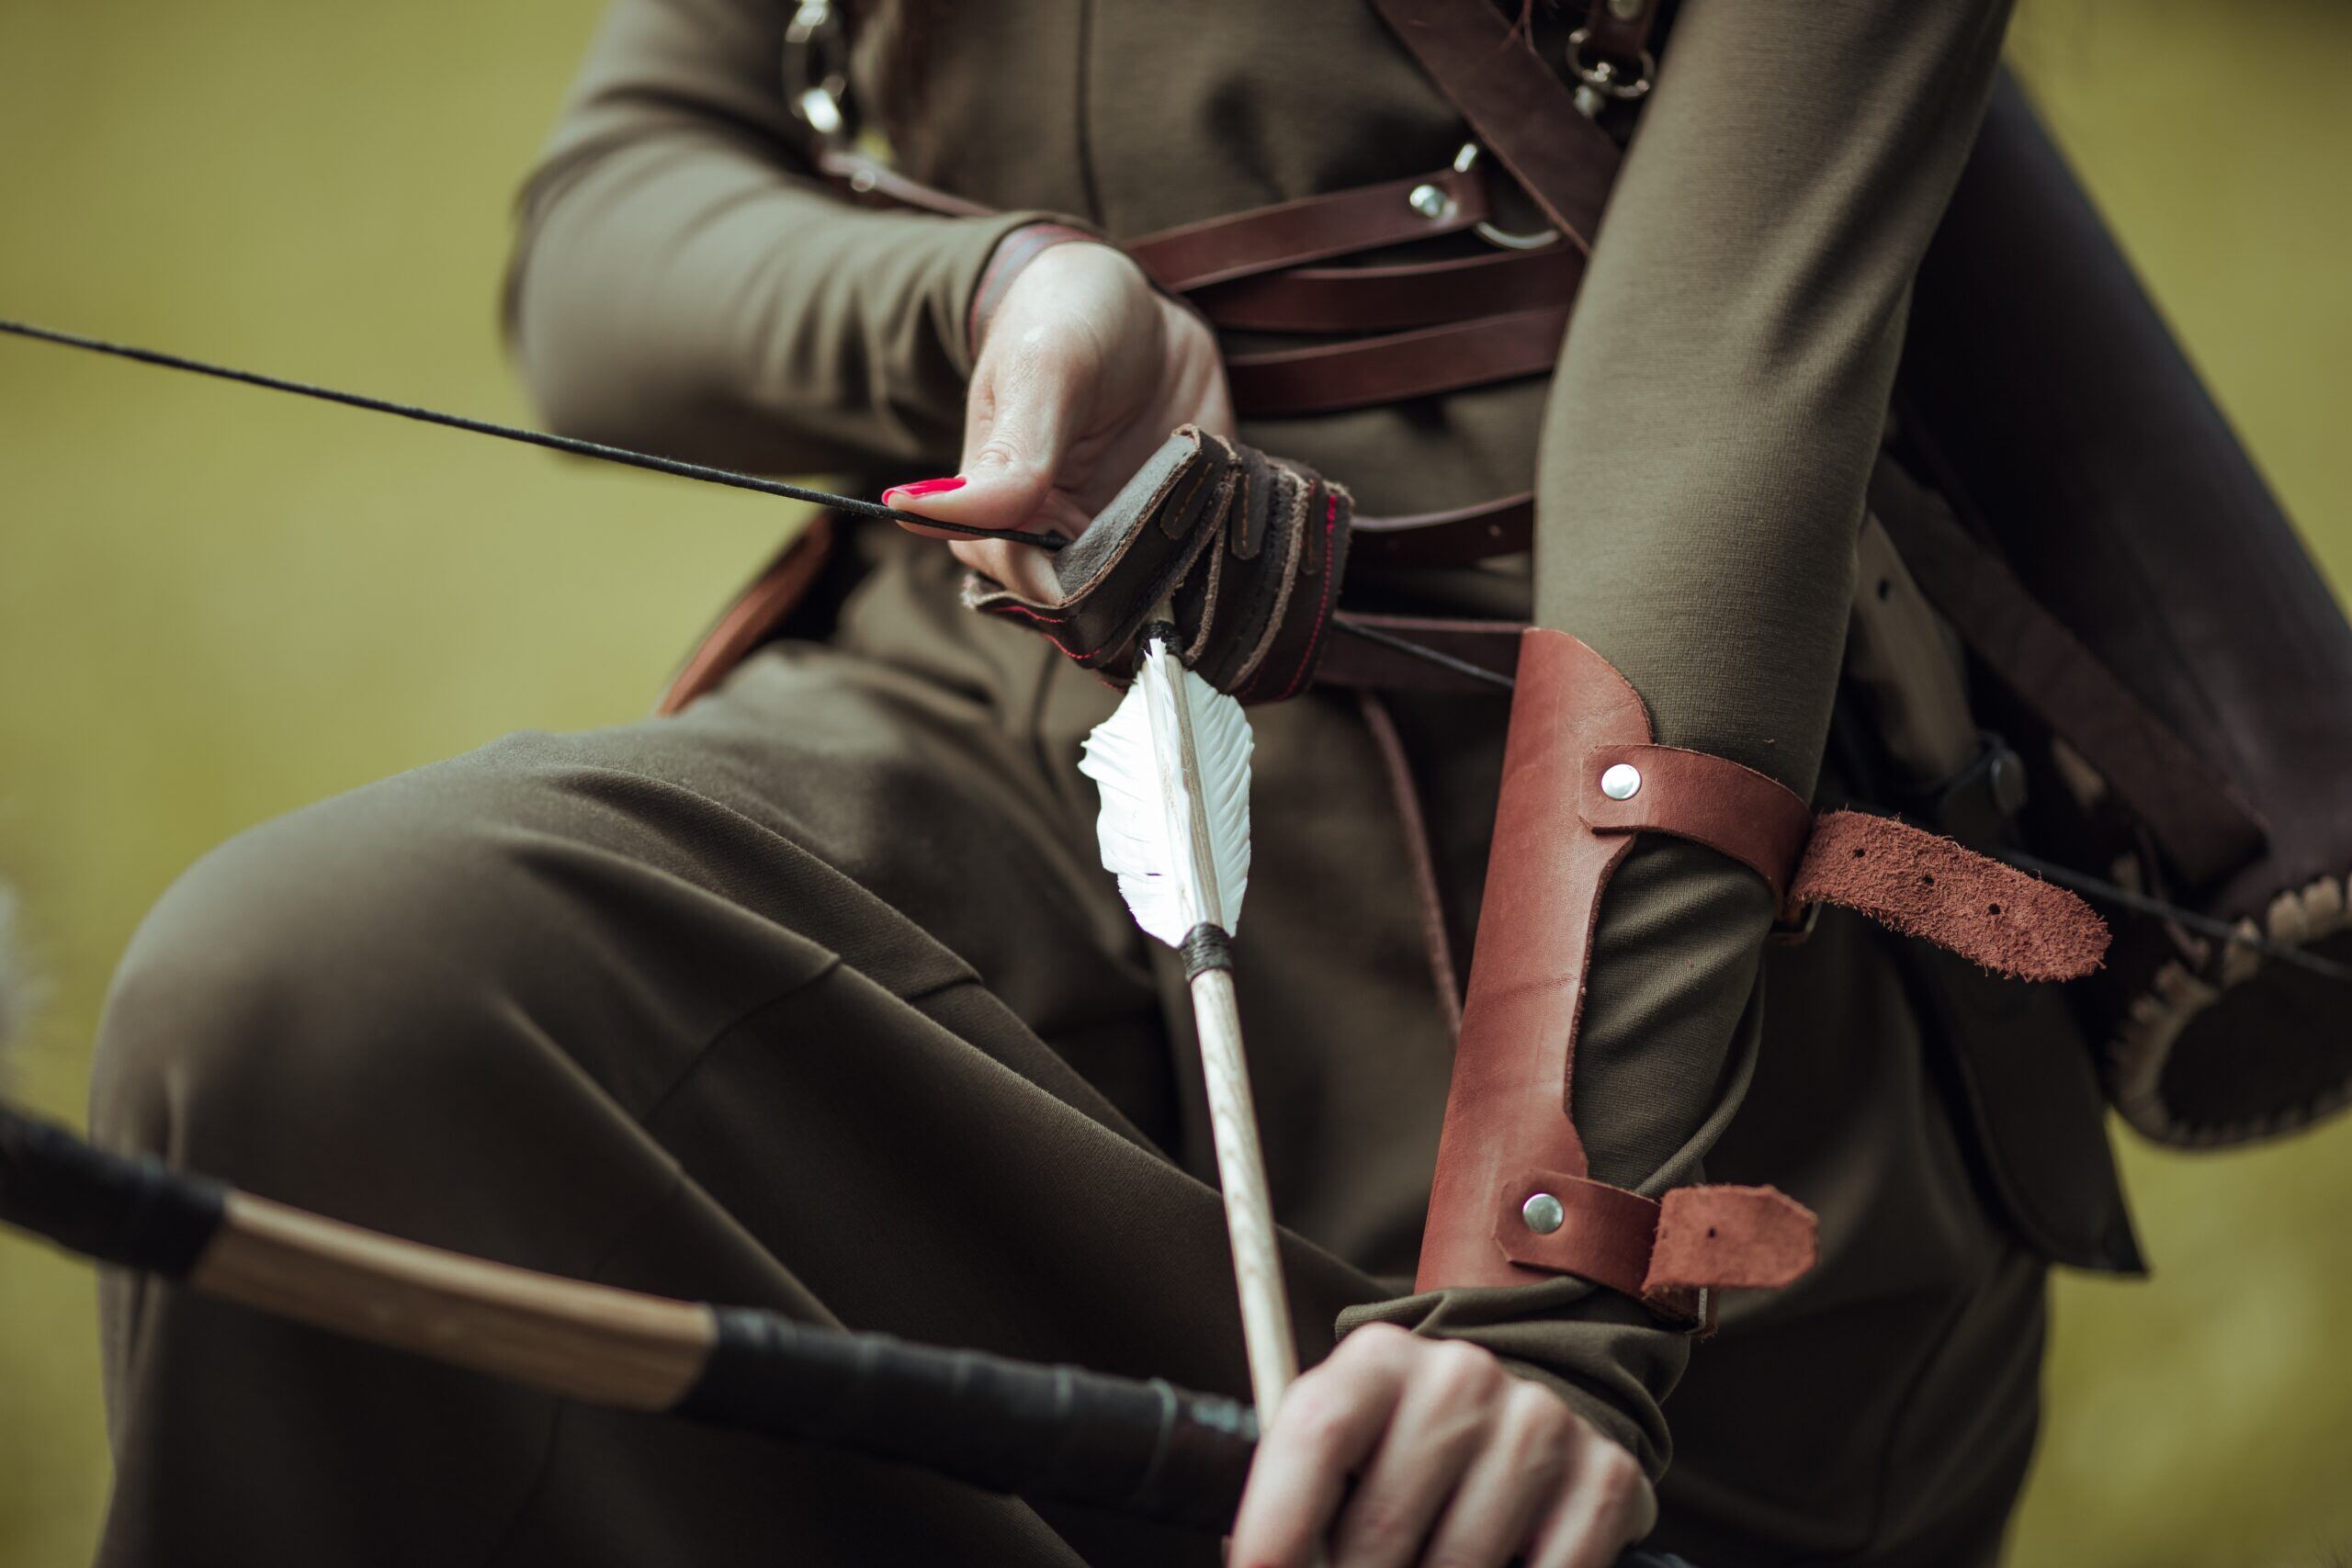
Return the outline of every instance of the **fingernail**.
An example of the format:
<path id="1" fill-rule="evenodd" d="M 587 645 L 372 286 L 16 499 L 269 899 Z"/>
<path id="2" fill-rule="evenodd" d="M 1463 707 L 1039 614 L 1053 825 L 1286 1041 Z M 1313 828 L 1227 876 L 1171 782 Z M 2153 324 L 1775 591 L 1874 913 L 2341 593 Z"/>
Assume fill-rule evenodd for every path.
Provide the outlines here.
<path id="1" fill-rule="evenodd" d="M 958 475 L 953 477 L 927 479 L 892 487 L 884 491 L 881 500 L 884 505 L 895 505 L 899 499 L 913 499 L 954 491 L 964 487 L 967 481 L 966 477 Z"/>

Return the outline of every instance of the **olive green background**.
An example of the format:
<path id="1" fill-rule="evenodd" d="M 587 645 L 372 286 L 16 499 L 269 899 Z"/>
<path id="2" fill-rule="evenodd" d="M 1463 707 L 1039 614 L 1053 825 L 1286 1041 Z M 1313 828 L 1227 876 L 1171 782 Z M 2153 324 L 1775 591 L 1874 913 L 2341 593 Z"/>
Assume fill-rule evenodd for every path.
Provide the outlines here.
<path id="1" fill-rule="evenodd" d="M 673 657 L 796 514 L 767 502 L 0 338 L 0 877 L 21 893 L 23 938 L 47 992 L 11 1076 L 33 1104 L 78 1120 L 89 1039 L 107 971 L 146 904 L 206 847 L 261 818 L 517 728 L 582 727 L 639 714 Z M 594 17 L 593 0 L 416 0 L 368 7 L 324 0 L 0 0 L 0 312 L 494 417 L 526 417 L 500 358 L 492 315 L 510 199 Z M 2049 1383 L 2052 1414 L 2013 1554 L 2027 1568 L 2317 1562 L 2352 1544 L 2351 1128 L 2340 1124 L 2289 1145 L 2215 1157 L 2125 1151 L 2158 1279 L 2143 1286 L 2064 1280 Z M 2346 293 L 2352 9 L 2335 0 L 2026 0 L 2014 50 L 2061 134 L 2335 582 L 2352 585 L 2352 299 Z M 107 1486 L 88 1272 L 46 1251 L 0 1237 L 0 1568 L 85 1562 Z"/>

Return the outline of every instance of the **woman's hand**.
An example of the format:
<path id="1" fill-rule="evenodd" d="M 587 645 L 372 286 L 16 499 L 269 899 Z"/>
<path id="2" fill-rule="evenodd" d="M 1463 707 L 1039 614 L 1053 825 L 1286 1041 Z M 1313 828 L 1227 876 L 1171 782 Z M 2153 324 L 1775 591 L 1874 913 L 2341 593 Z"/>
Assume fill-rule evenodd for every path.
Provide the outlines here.
<path id="1" fill-rule="evenodd" d="M 1285 1395 L 1258 1450 L 1227 1560 L 1232 1568 L 1307 1568 L 1329 1545 L 1329 1568 L 1493 1568 L 1521 1557 L 1532 1568 L 1602 1568 L 1654 1526 L 1657 1512 L 1653 1491 L 1632 1456 L 1584 1422 L 1552 1390 L 1510 1374 L 1490 1352 L 1466 1343 L 1421 1338 L 1390 1325 L 1372 1325 L 1350 1334 L 1328 1360 L 1303 1375 Z"/>
<path id="2" fill-rule="evenodd" d="M 1156 292 L 1133 261 L 1106 243 L 1069 242 L 1038 254 L 1015 277 L 984 329 L 967 396 L 960 483 L 939 479 L 892 489 L 882 499 L 899 509 L 970 526 L 1079 534 L 1177 425 L 1191 422 L 1224 434 L 1234 429 L 1231 402 L 1214 335 L 1200 318 Z M 950 547 L 967 565 L 1043 603 L 1060 598 L 1043 553 L 1026 546 L 959 539 Z"/>

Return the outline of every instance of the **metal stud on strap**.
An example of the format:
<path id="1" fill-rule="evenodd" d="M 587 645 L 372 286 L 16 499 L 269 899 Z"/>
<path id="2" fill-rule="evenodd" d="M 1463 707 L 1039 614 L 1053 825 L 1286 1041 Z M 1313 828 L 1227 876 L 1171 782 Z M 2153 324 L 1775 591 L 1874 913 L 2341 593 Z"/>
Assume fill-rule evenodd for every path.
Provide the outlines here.
<path id="1" fill-rule="evenodd" d="M 1408 197 L 1408 204 L 1416 214 L 1435 222 L 1442 222 L 1452 218 L 1458 206 L 1453 197 L 1433 184 L 1421 184 L 1413 187 Z"/>

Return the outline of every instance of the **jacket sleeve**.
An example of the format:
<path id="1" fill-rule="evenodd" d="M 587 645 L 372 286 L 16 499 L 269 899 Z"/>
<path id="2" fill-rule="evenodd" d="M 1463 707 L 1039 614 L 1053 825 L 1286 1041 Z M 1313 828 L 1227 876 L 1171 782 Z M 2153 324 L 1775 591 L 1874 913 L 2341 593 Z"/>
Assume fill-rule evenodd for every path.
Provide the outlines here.
<path id="1" fill-rule="evenodd" d="M 1824 748 L 1847 627 L 1865 485 L 1882 434 L 1914 274 L 1974 139 L 1997 62 L 2007 0 L 1922 5 L 1830 0 L 1798 7 L 1687 0 L 1602 224 L 1547 407 L 1539 469 L 1536 619 L 1583 639 L 1622 671 L 1649 706 L 1660 743 L 1719 753 L 1810 795 Z M 1654 1195 L 1701 1179 L 1702 1157 L 1738 1106 L 1758 1042 L 1757 974 L 1772 911 L 1761 880 L 1712 850 L 1648 837 L 1629 856 L 1602 898 L 1576 1063 L 1574 1115 L 1598 1179 Z M 1554 1385 L 1657 1471 L 1669 1452 L 1660 1403 L 1686 1363 L 1688 1339 L 1647 1321 L 1632 1302 L 1566 1278 L 1532 1286 L 1435 1292 L 1351 1314 L 1479 1340 Z"/>
<path id="2" fill-rule="evenodd" d="M 810 177 L 780 76 L 786 7 L 758 0 L 616 0 L 606 15 L 549 146 L 524 190 L 504 305 L 509 336 L 529 389 L 549 423 L 567 433 L 761 472 L 954 464 L 969 358 L 964 325 L 973 292 L 999 240 L 1039 213 L 948 218 L 857 206 Z"/>

